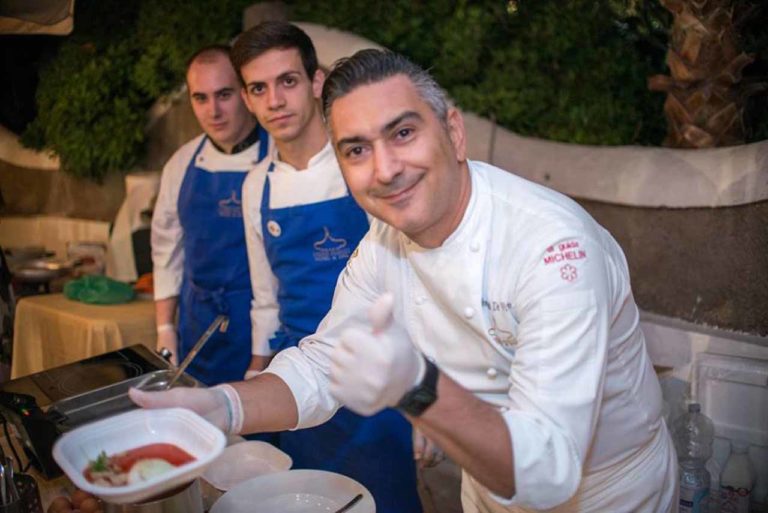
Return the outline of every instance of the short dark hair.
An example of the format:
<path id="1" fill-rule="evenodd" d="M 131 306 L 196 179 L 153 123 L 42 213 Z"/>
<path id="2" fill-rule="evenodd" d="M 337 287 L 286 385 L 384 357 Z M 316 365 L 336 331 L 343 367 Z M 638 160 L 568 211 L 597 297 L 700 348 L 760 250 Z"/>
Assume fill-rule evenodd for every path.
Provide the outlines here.
<path id="1" fill-rule="evenodd" d="M 271 20 L 263 22 L 242 33 L 237 39 L 229 53 L 230 58 L 235 69 L 242 80 L 240 71 L 242 67 L 265 52 L 274 49 L 297 49 L 300 54 L 303 66 L 310 80 L 313 79 L 318 67 L 318 62 L 314 45 L 308 35 L 295 25 L 282 21 Z"/>
<path id="2" fill-rule="evenodd" d="M 213 60 L 215 56 L 220 54 L 225 58 L 229 58 L 230 49 L 230 45 L 220 44 L 212 44 L 200 48 L 191 55 L 187 61 L 185 70 L 188 72 L 194 61 L 203 61 L 207 62 Z"/>
<path id="3" fill-rule="evenodd" d="M 349 93 L 359 86 L 376 83 L 397 75 L 403 75 L 410 79 L 420 96 L 430 107 L 443 125 L 447 126 L 447 115 L 450 103 L 445 92 L 428 72 L 401 55 L 387 50 L 365 49 L 357 52 L 350 57 L 339 59 L 334 65 L 332 70 L 324 82 L 322 94 L 322 104 L 324 117 L 328 120 L 333 102 Z"/>

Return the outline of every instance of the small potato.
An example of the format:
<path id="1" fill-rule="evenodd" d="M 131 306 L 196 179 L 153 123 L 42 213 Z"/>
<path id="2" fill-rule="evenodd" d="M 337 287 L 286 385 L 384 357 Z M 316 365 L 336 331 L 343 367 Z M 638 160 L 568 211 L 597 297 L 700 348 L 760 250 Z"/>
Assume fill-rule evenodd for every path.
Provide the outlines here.
<path id="1" fill-rule="evenodd" d="M 69 499 L 65 497 L 61 496 L 55 498 L 51 503 L 46 513 L 67 513 L 73 511 L 72 505 Z"/>
<path id="2" fill-rule="evenodd" d="M 101 506 L 96 498 L 90 497 L 83 500 L 80 504 L 80 508 L 81 513 L 96 513 L 102 510 Z"/>
<path id="3" fill-rule="evenodd" d="M 83 501 L 94 496 L 82 490 L 77 489 L 70 495 L 72 505 L 74 509 L 80 509 Z"/>

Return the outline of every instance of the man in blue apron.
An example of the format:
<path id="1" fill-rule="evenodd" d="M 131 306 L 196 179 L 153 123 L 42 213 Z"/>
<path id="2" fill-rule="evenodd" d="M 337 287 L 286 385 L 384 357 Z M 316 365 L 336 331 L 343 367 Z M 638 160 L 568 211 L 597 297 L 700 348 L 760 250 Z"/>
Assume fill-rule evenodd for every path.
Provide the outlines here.
<path id="1" fill-rule="evenodd" d="M 227 316 L 226 330 L 217 330 L 186 371 L 207 385 L 240 379 L 251 364 L 250 279 L 243 227 L 241 197 L 242 184 L 249 170 L 267 155 L 268 136 L 245 107 L 240 93 L 241 85 L 228 57 L 229 47 L 212 46 L 201 49 L 189 61 L 186 80 L 193 111 L 204 133 L 185 144 L 173 155 L 164 168 L 159 193 L 153 214 L 151 239 L 158 332 L 157 348 L 171 350 L 174 363 L 182 360 L 218 314 Z M 178 308 L 178 330 L 174 320 Z"/>
<path id="2" fill-rule="evenodd" d="M 248 175 L 243 188 L 244 219 L 254 295 L 251 312 L 253 325 L 253 354 L 264 356 L 260 360 L 255 357 L 247 378 L 260 372 L 275 352 L 298 345 L 301 339 L 313 333 L 329 309 L 338 276 L 368 228 L 368 218 L 349 193 L 327 136 L 317 103 L 325 75 L 318 68 L 314 47 L 308 36 L 297 27 L 283 22 L 266 22 L 242 34 L 232 48 L 231 58 L 245 85 L 243 96 L 247 105 L 275 141 L 275 150 Z M 397 411 L 388 409 L 372 417 L 361 417 L 342 407 L 330 421 L 318 427 L 280 433 L 280 447 L 293 458 L 295 468 L 308 468 L 335 471 L 358 480 L 372 492 L 378 511 L 384 513 L 408 513 L 421 511 L 417 490 L 410 425 Z"/>

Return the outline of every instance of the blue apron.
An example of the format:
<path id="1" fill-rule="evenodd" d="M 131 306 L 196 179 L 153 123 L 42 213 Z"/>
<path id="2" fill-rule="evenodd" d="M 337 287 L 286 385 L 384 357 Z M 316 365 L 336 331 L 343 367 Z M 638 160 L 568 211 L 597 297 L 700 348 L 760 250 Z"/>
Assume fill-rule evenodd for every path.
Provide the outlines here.
<path id="1" fill-rule="evenodd" d="M 188 165 L 179 193 L 178 211 L 183 233 L 184 263 L 182 284 L 179 297 L 179 362 L 184 358 L 218 314 L 228 315 L 229 321 L 226 332 L 216 331 L 185 371 L 210 387 L 219 383 L 241 380 L 251 361 L 251 336 L 250 305 L 252 296 L 241 204 L 242 185 L 247 173 L 240 170 L 210 172 L 197 166 L 196 161 L 208 136 L 204 136 Z M 260 130 L 259 161 L 266 155 L 268 144 L 266 131 Z"/>
<path id="2" fill-rule="evenodd" d="M 351 254 L 368 229 L 368 218 L 351 196 L 305 205 L 275 209 L 269 208 L 270 188 L 269 174 L 275 166 L 270 165 L 265 181 L 260 209 L 265 248 L 272 270 L 279 282 L 278 295 L 280 328 L 270 342 L 271 348 L 276 351 L 295 346 L 304 337 L 315 332 L 318 325 L 330 308 L 337 279 Z M 282 432 L 280 436 L 280 448 L 292 457 L 295 467 L 327 470 L 349 476 L 362 484 L 373 494 L 378 513 L 418 513 L 422 511 L 417 491 L 410 424 L 397 411 L 389 409 L 371 417 L 361 417 L 342 407 L 326 424 L 312 428 Z"/>

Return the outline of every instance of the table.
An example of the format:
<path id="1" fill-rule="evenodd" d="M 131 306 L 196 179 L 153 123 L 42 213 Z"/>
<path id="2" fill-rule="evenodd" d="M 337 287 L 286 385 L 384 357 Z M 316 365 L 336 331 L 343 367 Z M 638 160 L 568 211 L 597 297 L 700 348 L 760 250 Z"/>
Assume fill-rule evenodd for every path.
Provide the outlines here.
<path id="1" fill-rule="evenodd" d="M 48 294 L 23 298 L 16 305 L 11 374 L 12 379 L 135 344 L 143 344 L 151 349 L 156 347 L 156 330 L 154 302 L 150 299 L 138 299 L 126 304 L 114 305 L 91 305 L 67 299 L 63 294 Z"/>

